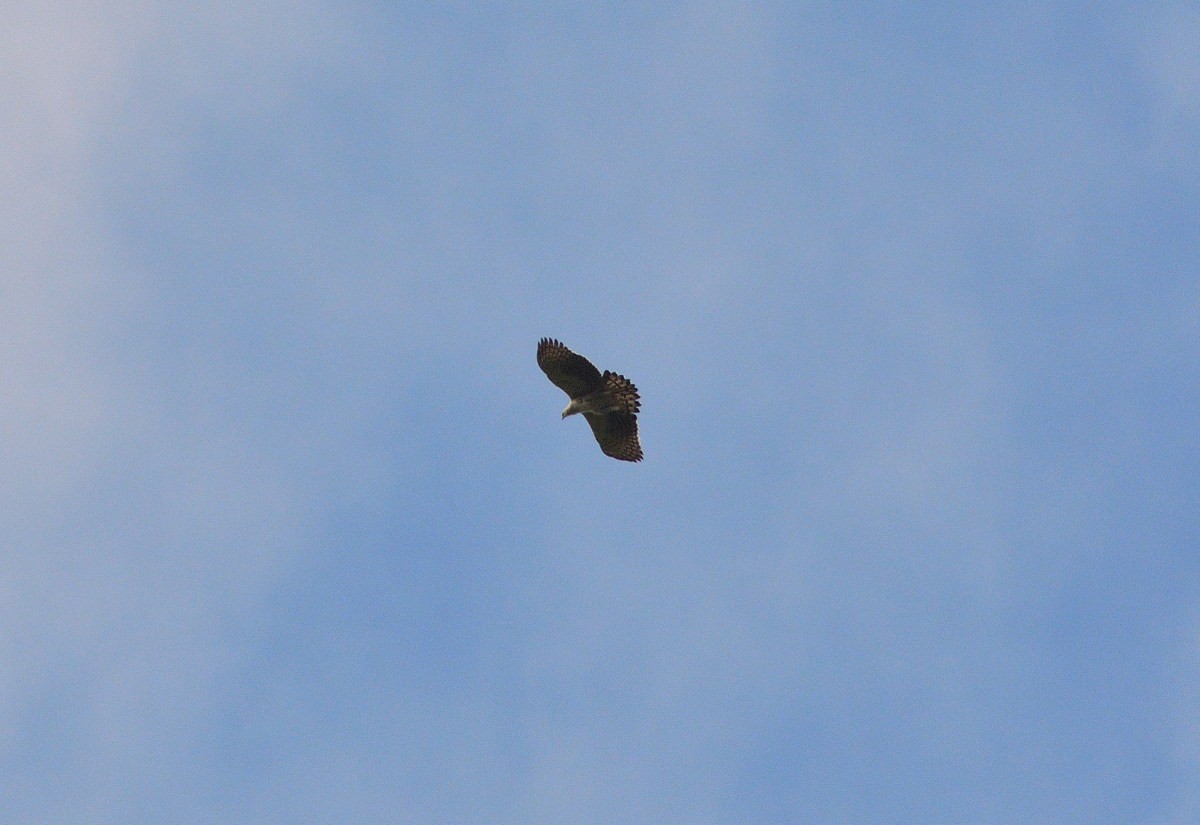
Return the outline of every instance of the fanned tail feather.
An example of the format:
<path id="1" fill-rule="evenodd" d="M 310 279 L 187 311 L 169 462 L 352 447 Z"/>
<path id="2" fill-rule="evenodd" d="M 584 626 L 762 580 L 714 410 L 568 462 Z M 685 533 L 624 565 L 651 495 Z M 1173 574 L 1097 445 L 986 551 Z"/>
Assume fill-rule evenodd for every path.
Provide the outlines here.
<path id="1" fill-rule="evenodd" d="M 630 414 L 636 414 L 640 408 L 640 397 L 636 386 L 622 375 L 608 371 L 604 371 L 603 376 L 607 390 L 614 401 L 618 403 L 623 411 Z"/>

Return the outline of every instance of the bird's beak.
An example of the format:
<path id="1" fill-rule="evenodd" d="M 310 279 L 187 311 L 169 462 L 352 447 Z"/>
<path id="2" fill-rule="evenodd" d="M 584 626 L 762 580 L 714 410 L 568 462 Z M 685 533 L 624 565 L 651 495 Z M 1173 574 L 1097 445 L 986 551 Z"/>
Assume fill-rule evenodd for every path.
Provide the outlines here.
<path id="1" fill-rule="evenodd" d="M 561 417 L 564 421 L 565 419 L 568 415 L 569 414 L 565 411 L 564 411 L 561 416 Z"/>

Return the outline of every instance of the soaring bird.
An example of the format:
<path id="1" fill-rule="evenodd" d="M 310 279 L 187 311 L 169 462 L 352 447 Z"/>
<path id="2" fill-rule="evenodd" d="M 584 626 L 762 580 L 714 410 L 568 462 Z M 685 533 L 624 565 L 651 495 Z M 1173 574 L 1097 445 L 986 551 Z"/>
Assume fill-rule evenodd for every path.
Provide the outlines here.
<path id="1" fill-rule="evenodd" d="M 552 383 L 568 394 L 570 401 L 562 413 L 562 419 L 581 412 L 588 422 L 603 453 L 616 459 L 633 462 L 642 461 L 643 454 L 638 435 L 636 416 L 641 404 L 636 385 L 623 376 L 609 371 L 600 372 L 590 361 L 572 351 L 555 339 L 542 338 L 538 344 L 537 361 Z"/>

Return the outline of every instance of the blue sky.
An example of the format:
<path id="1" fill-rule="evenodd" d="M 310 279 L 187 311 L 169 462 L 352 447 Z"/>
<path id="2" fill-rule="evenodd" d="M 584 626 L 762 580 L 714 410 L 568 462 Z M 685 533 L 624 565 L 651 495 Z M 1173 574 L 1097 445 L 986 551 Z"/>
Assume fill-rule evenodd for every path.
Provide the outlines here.
<path id="1" fill-rule="evenodd" d="M 1200 807 L 1200 15 L 1193 4 L 683 4 L 586 6 L 304 2 L 8 4 L 0 13 L 0 256 L 0 542 L 0 819 L 15 823 L 402 822 L 425 823 L 1196 823 Z M 554 336 L 641 388 L 643 464 L 608 461 L 533 360 L 539 337 Z"/>

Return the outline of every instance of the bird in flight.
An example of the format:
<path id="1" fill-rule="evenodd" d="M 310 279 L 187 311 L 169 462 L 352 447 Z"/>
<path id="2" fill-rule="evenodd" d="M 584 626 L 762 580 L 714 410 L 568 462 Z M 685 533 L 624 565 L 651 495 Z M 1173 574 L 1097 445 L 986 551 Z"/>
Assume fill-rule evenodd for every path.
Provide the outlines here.
<path id="1" fill-rule="evenodd" d="M 636 385 L 623 376 L 609 371 L 600 372 L 590 361 L 572 351 L 555 339 L 542 338 L 538 343 L 537 362 L 551 382 L 568 394 L 570 401 L 562 413 L 562 418 L 577 414 L 584 414 L 603 453 L 619 460 L 635 462 L 642 460 L 643 454 L 638 435 L 636 416 L 641 404 Z"/>

